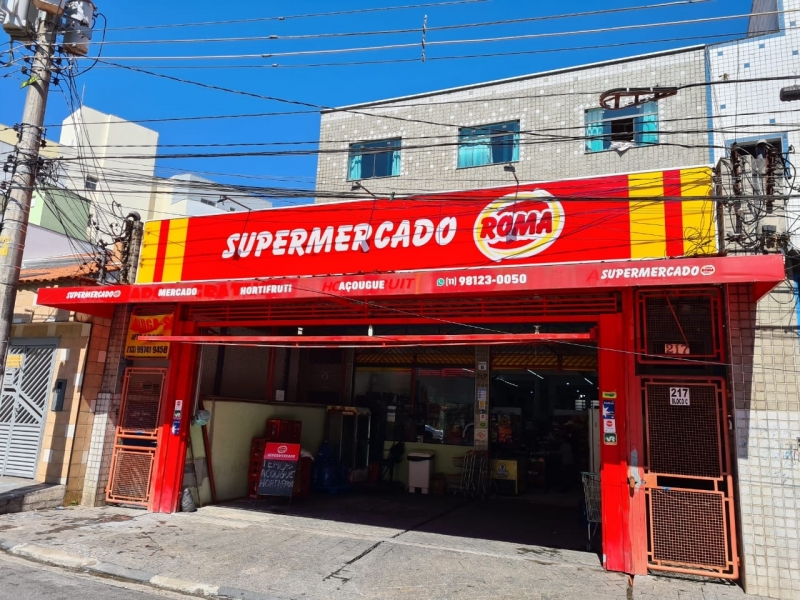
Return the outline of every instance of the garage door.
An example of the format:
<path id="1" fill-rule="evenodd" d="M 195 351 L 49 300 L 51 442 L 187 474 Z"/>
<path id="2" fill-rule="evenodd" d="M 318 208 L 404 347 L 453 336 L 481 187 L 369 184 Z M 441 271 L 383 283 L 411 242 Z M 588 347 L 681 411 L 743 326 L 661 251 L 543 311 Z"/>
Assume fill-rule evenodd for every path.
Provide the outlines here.
<path id="1" fill-rule="evenodd" d="M 0 475 L 34 478 L 41 446 L 45 415 L 51 391 L 55 352 L 56 348 L 55 344 L 41 345 L 20 344 L 12 342 L 3 379 L 2 392 L 0 399 Z"/>

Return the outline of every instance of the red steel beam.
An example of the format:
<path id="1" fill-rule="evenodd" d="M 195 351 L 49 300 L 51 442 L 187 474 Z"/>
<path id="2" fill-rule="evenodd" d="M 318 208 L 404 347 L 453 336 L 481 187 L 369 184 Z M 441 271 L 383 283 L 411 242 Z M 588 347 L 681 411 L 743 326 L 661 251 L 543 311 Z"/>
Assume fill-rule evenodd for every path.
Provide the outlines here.
<path id="1" fill-rule="evenodd" d="M 209 335 L 171 335 L 167 336 L 149 335 L 140 335 L 137 340 L 144 342 L 179 342 L 196 344 L 227 345 L 263 345 L 286 346 L 364 346 L 369 347 L 413 345 L 421 346 L 492 344 L 523 344 L 557 342 L 592 341 L 596 338 L 593 331 L 587 333 L 493 334 L 449 335 L 354 336 L 231 336 Z"/>

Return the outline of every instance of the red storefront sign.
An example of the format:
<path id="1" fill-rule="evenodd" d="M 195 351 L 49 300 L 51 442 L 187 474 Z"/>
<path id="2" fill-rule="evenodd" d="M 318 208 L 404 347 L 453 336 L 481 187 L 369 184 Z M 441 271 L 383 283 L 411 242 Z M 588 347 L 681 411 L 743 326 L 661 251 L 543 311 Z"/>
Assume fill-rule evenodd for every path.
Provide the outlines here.
<path id="1" fill-rule="evenodd" d="M 542 183 L 405 198 L 347 202 L 149 222 L 145 227 L 138 283 L 347 274 L 545 264 L 672 257 L 715 253 L 713 202 L 708 199 L 711 189 L 711 173 L 707 167 L 638 174 Z"/>
<path id="2" fill-rule="evenodd" d="M 578 264 L 568 266 L 550 265 L 431 271 L 369 275 L 214 281 L 146 285 L 40 289 L 38 301 L 42 305 L 108 316 L 116 304 L 185 303 L 231 301 L 286 300 L 311 299 L 330 297 L 377 298 L 389 296 L 488 294 L 499 294 L 569 290 L 616 289 L 654 286 L 753 283 L 757 298 L 785 278 L 782 256 L 777 255 L 764 256 L 716 257 Z"/>

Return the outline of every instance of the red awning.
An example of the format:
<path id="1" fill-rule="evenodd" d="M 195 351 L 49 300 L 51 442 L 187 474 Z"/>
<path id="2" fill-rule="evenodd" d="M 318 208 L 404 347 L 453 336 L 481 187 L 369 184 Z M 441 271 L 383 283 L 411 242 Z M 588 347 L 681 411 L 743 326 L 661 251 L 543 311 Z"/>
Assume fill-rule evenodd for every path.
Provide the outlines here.
<path id="1" fill-rule="evenodd" d="M 280 301 L 316 299 L 366 299 L 377 302 L 384 296 L 422 296 L 507 295 L 565 291 L 593 291 L 648 287 L 737 284 L 752 284 L 755 302 L 785 278 L 783 257 L 779 255 L 753 256 L 713 257 L 505 267 L 474 269 L 345 275 L 317 277 L 231 280 L 81 288 L 44 288 L 39 291 L 38 304 L 107 317 L 113 315 L 115 305 L 178 303 Z"/>

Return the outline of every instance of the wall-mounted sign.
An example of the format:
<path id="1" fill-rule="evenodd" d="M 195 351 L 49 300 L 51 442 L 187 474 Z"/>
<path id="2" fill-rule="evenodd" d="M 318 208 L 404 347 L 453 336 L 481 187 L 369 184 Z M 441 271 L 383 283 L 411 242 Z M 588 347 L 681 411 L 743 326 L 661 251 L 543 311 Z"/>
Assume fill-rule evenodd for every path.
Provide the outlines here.
<path id="1" fill-rule="evenodd" d="M 138 337 L 142 335 L 171 335 L 173 326 L 173 313 L 153 314 L 148 314 L 144 311 L 135 310 L 131 316 L 125 344 L 125 358 L 168 358 L 170 346 L 168 342 L 139 342 Z"/>
<path id="2" fill-rule="evenodd" d="M 616 434 L 616 423 L 615 419 L 604 419 L 603 421 L 604 433 L 612 433 Z"/>
<path id="3" fill-rule="evenodd" d="M 617 445 L 617 434 L 615 433 L 604 433 L 604 444 L 607 445 Z"/>
<path id="4" fill-rule="evenodd" d="M 670 391 L 669 395 L 670 401 L 670 405 L 675 406 L 690 406 L 690 389 L 687 387 L 669 387 Z"/>
<path id="5" fill-rule="evenodd" d="M 673 355 L 690 355 L 690 350 L 689 345 L 677 343 L 672 344 L 665 344 L 664 354 Z"/>
<path id="6" fill-rule="evenodd" d="M 615 419 L 615 400 L 604 400 L 602 404 L 602 419 Z"/>
<path id="7" fill-rule="evenodd" d="M 193 281 L 441 269 L 443 265 L 452 267 L 513 266 L 551 263 L 625 260 L 716 253 L 714 204 L 698 199 L 712 194 L 711 169 L 705 167 L 536 183 L 399 198 L 327 203 L 275 210 L 247 211 L 149 222 L 145 224 L 137 283 Z M 433 287 L 447 290 L 449 273 L 439 273 L 430 281 Z M 683 197 L 674 210 L 658 197 Z M 628 277 L 609 267 L 605 277 Z M 686 230 L 694 232 L 691 240 L 684 239 Z M 266 286 L 262 282 L 253 286 L 257 290 Z"/>
<path id="8" fill-rule="evenodd" d="M 8 354 L 6 361 L 6 369 L 16 369 L 21 368 L 24 356 L 20 354 Z"/>

